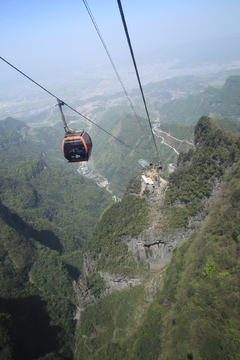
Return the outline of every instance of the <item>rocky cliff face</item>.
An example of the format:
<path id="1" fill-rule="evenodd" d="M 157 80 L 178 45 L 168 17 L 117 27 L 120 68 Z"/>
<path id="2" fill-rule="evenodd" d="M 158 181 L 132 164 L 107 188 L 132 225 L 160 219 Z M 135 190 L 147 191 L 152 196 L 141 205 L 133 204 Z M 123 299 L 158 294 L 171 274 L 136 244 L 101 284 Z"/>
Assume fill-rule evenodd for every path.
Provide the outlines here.
<path id="1" fill-rule="evenodd" d="M 162 207 L 164 199 L 164 194 L 162 190 L 156 189 L 150 192 L 146 198 L 150 207 L 149 224 L 146 229 L 144 229 L 140 235 L 136 237 L 126 236 L 123 240 L 126 244 L 128 248 L 129 258 L 133 261 L 144 261 L 150 270 L 159 270 L 165 266 L 170 260 L 174 249 L 180 245 L 183 241 L 187 241 L 193 233 L 195 233 L 204 220 L 203 212 L 197 215 L 189 218 L 189 225 L 194 225 L 187 228 L 180 228 L 175 230 L 168 231 L 165 225 L 166 217 L 162 211 Z M 85 253 L 83 259 L 83 269 L 84 277 L 79 280 L 78 283 L 74 282 L 74 288 L 78 301 L 78 308 L 75 315 L 75 319 L 78 320 L 80 316 L 80 311 L 84 310 L 89 305 L 110 294 L 114 291 L 130 290 L 133 286 L 144 284 L 144 276 L 129 276 L 118 274 L 111 274 L 107 271 L 100 271 L 98 272 L 105 284 L 104 289 L 99 292 L 97 296 L 91 295 L 91 291 L 87 284 L 86 278 L 96 271 L 96 261 L 91 258 L 90 253 Z M 208 206 L 218 194 L 223 183 L 219 179 L 213 188 L 211 196 L 205 202 L 205 206 Z M 159 287 L 148 284 L 148 292 L 155 294 Z M 183 204 L 173 204 L 181 207 Z"/>
<path id="2" fill-rule="evenodd" d="M 119 291 L 132 289 L 131 288 L 131 287 L 142 284 L 144 279 L 140 276 L 130 276 L 122 275 L 110 274 L 109 272 L 99 271 L 99 273 L 102 278 L 105 282 L 106 286 L 104 293 L 104 296 L 111 294 L 113 290 Z"/>
<path id="3" fill-rule="evenodd" d="M 149 218 L 150 220 L 150 224 L 137 238 L 127 237 L 124 240 L 128 247 L 129 252 L 133 255 L 134 260 L 138 261 L 142 260 L 148 263 L 149 269 L 158 270 L 167 264 L 171 258 L 173 250 L 183 241 L 188 240 L 193 233 L 195 233 L 197 228 L 201 225 L 204 220 L 204 212 L 201 213 L 189 218 L 189 226 L 194 225 L 193 227 L 179 229 L 168 234 L 163 227 L 166 220 L 164 214 L 161 213 L 161 207 L 163 203 L 164 196 L 163 193 L 157 194 L 151 193 L 148 199 L 151 210 Z M 224 182 L 220 180 L 217 180 L 209 197 L 205 199 L 204 203 L 207 207 L 216 198 Z M 183 205 L 179 202 L 172 205 L 182 206 Z"/>
<path id="4" fill-rule="evenodd" d="M 99 271 L 99 273 L 106 285 L 104 290 L 101 295 L 105 296 L 109 294 L 114 290 L 120 291 L 125 289 L 129 289 L 133 286 L 141 284 L 143 282 L 143 278 L 140 276 L 131 277 L 124 275 L 111 274 L 107 271 Z M 85 252 L 84 257 L 83 270 L 85 277 L 90 276 L 93 272 L 97 271 L 96 270 L 95 266 L 96 262 L 90 258 L 90 254 Z"/>
<path id="5" fill-rule="evenodd" d="M 95 271 L 95 267 L 96 261 L 92 260 L 89 253 L 88 252 L 83 255 L 83 272 L 85 277 L 86 277 L 90 275 Z"/>
<path id="6" fill-rule="evenodd" d="M 130 238 L 125 239 L 128 249 L 133 255 L 136 261 L 142 260 L 148 263 L 148 268 L 154 270 L 158 270 L 165 266 L 171 258 L 172 252 L 181 242 L 188 239 L 196 230 L 190 229 L 186 231 L 181 231 L 173 235 L 165 236 L 161 236 L 161 234 L 157 236 L 153 236 L 150 239 L 141 235 L 137 238 Z"/>
<path id="7" fill-rule="evenodd" d="M 163 205 L 164 195 L 162 192 L 151 193 L 147 200 L 150 206 L 149 225 L 138 237 L 134 238 L 127 236 L 124 240 L 128 247 L 128 250 L 136 262 L 141 260 L 147 262 L 149 270 L 158 270 L 167 264 L 171 257 L 173 250 L 183 241 L 188 239 L 195 231 L 195 229 L 181 229 L 175 232 L 168 234 L 165 228 L 165 224 L 166 220 L 164 215 L 161 210 L 161 206 Z"/>
<path id="8" fill-rule="evenodd" d="M 192 347 L 192 326 L 195 321 L 196 346 L 203 333 L 206 340 L 205 350 L 209 343 L 208 325 L 213 321 L 212 334 L 215 339 L 216 330 L 219 326 L 219 345 L 225 330 L 213 320 L 212 313 L 229 305 L 229 297 L 237 292 L 236 287 L 230 291 L 230 281 L 226 298 L 226 304 L 217 308 L 214 302 L 216 291 L 223 292 L 219 299 L 225 296 L 226 290 L 225 282 L 230 278 L 229 261 L 236 267 L 240 233 L 237 222 L 239 190 L 233 190 L 239 185 L 235 177 L 230 186 L 231 173 L 235 160 L 240 158 L 240 142 L 217 129 L 210 119 L 203 117 L 199 122 L 196 133 L 197 148 L 179 156 L 178 167 L 170 177 L 165 194 L 153 184 L 151 189 L 146 186 L 141 192 L 130 193 L 145 198 L 150 206 L 145 205 L 148 210 L 144 223 L 137 215 L 142 213 L 140 207 L 130 218 L 132 206 L 127 197 L 123 197 L 122 203 L 127 199 L 123 212 L 118 207 L 118 214 L 107 212 L 100 223 L 95 240 L 89 248 L 96 260 L 96 264 L 89 255 L 85 256 L 84 273 L 92 279 L 94 271 L 105 285 L 98 297 L 106 297 L 98 302 L 95 296 L 95 306 L 86 308 L 81 319 L 79 329 L 79 349 L 85 349 L 88 357 L 79 355 L 78 359 L 98 357 L 110 359 L 112 354 L 118 353 L 120 359 L 152 358 L 178 358 L 180 343 L 186 348 L 181 353 Z M 223 317 L 224 328 L 229 326 L 228 320 L 220 310 L 215 319 Z M 128 219 L 135 227 L 133 232 L 130 227 L 122 225 L 121 219 Z M 184 358 L 195 358 L 199 352 L 189 351 Z M 176 345 L 175 356 L 167 356 L 167 351 L 171 352 Z M 226 353 L 229 353 L 229 334 L 227 334 Z M 200 331 L 199 323 L 207 327 L 205 332 Z M 184 329 L 186 322 L 189 322 L 187 336 Z M 197 309 L 196 304 L 201 304 L 201 313 Z M 188 341 L 191 346 L 187 347 L 186 337 L 190 334 Z M 172 335 L 172 345 L 168 347 L 168 342 Z M 93 328 L 86 327 L 90 321 Z M 116 224 L 120 226 L 120 230 L 116 231 Z M 212 318 L 206 323 L 206 316 Z M 191 312 L 188 304 L 192 303 Z M 106 332 L 105 339 L 101 333 Z M 227 187 L 231 188 L 231 196 Z M 138 275 L 130 276 L 131 272 Z M 154 349 L 155 353 L 148 354 Z M 134 188 L 134 182 L 130 185 Z M 182 337 L 182 343 L 178 340 Z M 170 264 L 165 266 L 171 260 Z"/>
<path id="9" fill-rule="evenodd" d="M 129 276 L 117 274 L 111 274 L 106 271 L 99 271 L 100 276 L 104 280 L 105 284 L 104 289 L 99 292 L 97 296 L 91 294 L 91 290 L 88 285 L 86 278 L 96 271 L 95 266 L 96 262 L 90 258 L 90 254 L 85 252 L 83 266 L 84 278 L 79 278 L 78 282 L 74 281 L 73 286 L 78 302 L 78 306 L 74 316 L 75 319 L 78 320 L 80 316 L 80 312 L 84 310 L 88 306 L 93 303 L 97 302 L 99 299 L 111 294 L 115 289 L 115 291 L 130 290 L 134 286 L 142 284 L 144 279 L 140 276 Z"/>
<path id="10" fill-rule="evenodd" d="M 147 263 L 150 270 L 160 270 L 170 260 L 173 250 L 183 241 L 188 239 L 195 230 L 193 229 L 183 229 L 173 234 L 166 234 L 162 228 L 164 223 L 164 215 L 160 212 L 164 197 L 163 191 L 151 191 L 147 198 L 150 208 L 149 225 L 138 237 L 134 238 L 127 236 L 123 240 L 128 247 L 129 259 L 137 262 L 141 260 Z M 128 290 L 137 285 L 145 284 L 147 297 L 150 301 L 159 288 L 159 281 L 156 283 L 155 281 L 145 282 L 145 276 L 136 275 L 132 276 L 111 273 L 102 270 L 98 272 L 105 284 L 104 288 L 96 295 L 91 295 L 91 290 L 88 286 L 87 278 L 96 271 L 96 261 L 92 259 L 89 252 L 86 252 L 83 257 L 83 270 L 84 276 L 77 282 L 73 284 L 78 302 L 78 306 L 74 318 L 79 321 L 80 314 L 85 308 L 91 304 L 96 303 L 99 299 L 111 294 L 114 291 Z"/>
<path id="11" fill-rule="evenodd" d="M 79 279 L 79 282 L 73 281 L 73 287 L 78 301 L 78 305 L 74 312 L 73 317 L 75 321 L 79 321 L 82 310 L 83 311 L 90 305 L 97 303 L 99 299 L 103 298 L 108 295 L 115 291 L 131 290 L 134 286 L 140 285 L 144 285 L 145 300 L 146 304 L 152 301 L 154 296 L 160 288 L 162 275 L 159 273 L 154 274 L 149 281 L 145 281 L 144 276 L 130 276 L 115 274 L 111 274 L 106 271 L 99 271 L 100 276 L 101 276 L 105 283 L 105 288 L 96 296 L 91 294 L 90 288 L 88 288 L 87 281 L 84 279 Z M 140 320 L 141 309 L 136 309 L 139 313 L 139 318 Z M 85 255 L 85 262 L 89 262 L 87 261 Z"/>

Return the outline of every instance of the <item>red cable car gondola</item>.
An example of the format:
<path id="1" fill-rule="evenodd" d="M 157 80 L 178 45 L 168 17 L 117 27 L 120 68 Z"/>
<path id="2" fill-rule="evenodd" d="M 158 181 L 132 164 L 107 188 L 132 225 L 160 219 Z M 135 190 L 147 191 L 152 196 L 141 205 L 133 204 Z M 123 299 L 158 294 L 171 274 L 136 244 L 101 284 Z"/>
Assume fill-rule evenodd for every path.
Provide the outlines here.
<path id="1" fill-rule="evenodd" d="M 76 131 L 74 135 L 69 134 L 65 134 L 65 136 L 62 143 L 62 150 L 65 158 L 70 162 L 75 162 L 88 161 L 90 157 L 92 149 L 92 142 L 90 137 L 89 134 L 84 131 L 82 131 L 78 135 Z"/>
<path id="2" fill-rule="evenodd" d="M 84 131 L 75 131 L 68 128 L 61 106 L 65 104 L 62 101 L 58 100 L 58 104 L 61 114 L 64 125 L 65 133 L 64 138 L 62 144 L 62 149 L 64 157 L 70 162 L 79 162 L 88 161 L 90 157 L 92 149 L 92 142 L 90 137 L 88 133 Z"/>

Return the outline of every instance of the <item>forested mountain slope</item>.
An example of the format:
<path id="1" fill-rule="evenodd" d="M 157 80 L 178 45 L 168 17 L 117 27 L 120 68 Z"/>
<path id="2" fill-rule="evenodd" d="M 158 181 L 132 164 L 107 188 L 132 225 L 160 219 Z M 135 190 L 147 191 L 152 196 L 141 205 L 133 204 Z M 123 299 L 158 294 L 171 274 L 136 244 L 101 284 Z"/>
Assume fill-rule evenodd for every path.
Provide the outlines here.
<path id="1" fill-rule="evenodd" d="M 89 180 L 80 175 L 76 174 L 64 175 L 60 170 L 49 167 L 41 160 L 34 160 L 31 162 L 24 162 L 12 167 L 9 171 L 3 169 L 0 173 L 0 196 L 4 205 L 21 215 L 22 219 L 30 224 L 33 223 L 36 230 L 42 231 L 46 232 L 45 237 L 41 240 L 43 244 L 61 253 L 65 253 L 71 251 L 81 248 L 90 236 L 97 220 L 106 205 L 110 203 L 112 197 L 108 193 L 100 188 L 91 180 Z M 55 236 L 51 237 L 51 230 Z"/>
<path id="2" fill-rule="evenodd" d="M 174 100 L 167 103 L 162 106 L 160 111 L 163 119 L 168 122 L 188 125 L 195 124 L 202 115 L 213 117 L 226 117 L 234 119 L 240 119 L 240 76 L 229 76 L 222 89 L 217 89 L 210 86 L 206 88 L 203 92 L 190 97 L 185 100 Z"/>
<path id="3" fill-rule="evenodd" d="M 1 280 L 0 297 L 0 329 L 1 335 L 0 354 L 2 359 L 36 359 L 41 357 L 50 359 L 59 358 L 71 358 L 74 344 L 74 324 L 72 320 L 72 313 L 74 309 L 74 296 L 69 276 L 65 265 L 57 252 L 43 246 L 28 235 L 29 225 L 22 220 L 17 214 L 11 212 L 0 203 L 1 214 L 0 219 L 0 243 L 1 252 L 0 275 Z"/>
<path id="4" fill-rule="evenodd" d="M 41 158 L 43 155 L 43 150 L 38 143 L 33 144 L 27 140 L 27 134 L 30 130 L 28 126 L 23 122 L 10 117 L 3 120 L 5 121 L 0 121 L 0 169 L 9 169 L 13 165 L 20 161 L 28 160 L 32 160 L 36 158 Z"/>
<path id="5" fill-rule="evenodd" d="M 221 130 L 210 118 L 204 117 L 196 124 L 194 138 L 195 148 L 170 139 L 168 143 L 182 151 L 179 157 L 169 148 L 162 144 L 159 149 L 165 170 L 168 162 L 177 161 L 177 170 L 169 177 L 167 186 L 162 182 L 162 191 L 143 189 L 137 163 L 140 156 L 101 133 L 93 132 L 96 155 L 96 165 L 112 182 L 112 188 L 122 193 L 129 178 L 132 177 L 120 203 L 111 203 L 111 195 L 97 186 L 93 181 L 72 172 L 60 171 L 60 164 L 64 161 L 59 144 L 62 134 L 60 126 L 33 130 L 20 121 L 10 118 L 0 123 L 1 130 L 0 211 L 0 274 L 1 278 L 0 297 L 0 358 L 9 359 L 72 359 L 75 353 L 76 359 L 195 359 L 237 359 L 239 330 L 238 308 L 239 226 L 239 155 L 240 142 L 238 122 L 215 120 L 223 129 L 235 131 L 235 135 Z M 104 126 L 121 139 L 135 146 L 143 155 L 154 154 L 153 144 L 146 142 L 127 110 L 114 108 L 102 119 Z M 185 134 L 192 134 L 192 127 L 165 124 L 165 130 L 183 139 Z M 152 165 L 146 173 L 156 182 L 156 171 Z M 81 315 L 75 339 L 74 314 Z M 55 158 L 58 169 L 48 166 Z M 142 125 L 147 130 L 147 123 L 141 118 Z"/>
<path id="6" fill-rule="evenodd" d="M 129 109 L 124 107 L 113 107 L 103 115 L 99 122 L 101 126 L 126 144 L 130 146 L 130 148 L 121 144 L 107 134 L 97 129 L 93 128 L 91 134 L 93 140 L 94 146 L 93 154 L 92 158 L 95 169 L 102 175 L 107 178 L 110 184 L 109 188 L 115 194 L 120 197 L 122 196 L 130 179 L 142 168 L 138 163 L 138 159 L 144 159 L 149 162 L 157 161 L 156 151 L 150 130 L 148 122 L 146 118 L 139 117 L 139 123 L 134 116 L 130 115 Z M 162 138 L 154 137 L 158 148 L 159 155 L 163 165 L 163 170 L 167 175 L 167 168 L 168 164 L 177 160 L 177 155 L 172 148 L 162 144 Z M 191 146 L 185 142 L 176 141 L 166 136 L 164 141 L 169 145 L 174 147 L 178 151 L 187 151 Z M 181 131 L 189 131 L 185 126 Z"/>
<path id="7" fill-rule="evenodd" d="M 0 355 L 1 359 L 72 359 L 74 350 L 74 339 L 75 323 L 73 319 L 76 305 L 72 284 L 73 280 L 78 278 L 82 271 L 82 249 L 91 235 L 98 218 L 105 208 L 111 203 L 112 199 L 110 194 L 97 186 L 95 182 L 73 172 L 65 173 L 56 168 L 50 167 L 42 160 L 38 159 L 20 162 L 23 158 L 28 159 L 40 156 L 42 149 L 28 139 L 24 139 L 26 126 L 22 123 L 9 118 L 1 125 L 10 128 L 5 130 L 9 132 L 9 138 L 4 137 L 2 150 L 7 148 L 7 152 L 1 152 L 2 158 L 9 161 L 3 162 L 4 168 L 0 170 L 0 246 L 1 250 L 0 259 L 0 330 L 1 334 Z"/>
<path id="8" fill-rule="evenodd" d="M 239 239 L 240 235 L 239 208 L 240 138 L 218 128 L 210 118 L 202 117 L 196 126 L 194 140 L 196 148 L 179 157 L 177 170 L 169 176 L 169 184 L 164 198 L 160 193 L 141 193 L 140 181 L 137 176 L 129 185 L 121 204 L 114 205 L 103 214 L 88 245 L 88 251 L 84 257 L 84 275 L 75 288 L 79 302 L 79 306 L 82 311 L 77 334 L 77 359 L 203 359 L 237 359 L 239 352 L 239 339 L 240 320 L 238 312 L 239 302 Z M 164 267 L 163 258 L 169 259 L 168 252 L 173 253 L 170 263 Z M 161 265 L 157 270 L 157 264 Z"/>
<path id="9" fill-rule="evenodd" d="M 104 132 L 94 127 L 91 131 L 91 135 L 93 143 L 93 150 L 91 158 L 94 171 L 99 173 L 109 181 L 110 185 L 110 189 L 114 195 L 121 197 L 130 179 L 141 169 L 138 160 L 142 158 L 148 161 L 154 161 L 156 153 L 148 125 L 147 119 L 139 118 L 140 126 L 136 118 L 129 114 L 129 109 L 124 107 L 113 107 L 98 121 L 101 126 L 126 144 L 130 146 L 130 148 L 117 141 Z M 0 169 L 8 169 L 13 166 L 18 162 L 32 160 L 37 158 L 43 160 L 48 166 L 52 166 L 60 168 L 68 173 L 77 170 L 80 164 L 69 164 L 63 156 L 61 147 L 63 134 L 62 123 L 58 123 L 54 126 L 35 128 L 31 128 L 23 122 L 12 118 L 8 118 L 0 122 L 0 129 L 1 133 L 0 140 Z M 177 155 L 172 149 L 165 145 L 161 144 L 162 138 L 156 139 L 165 174 L 167 170 L 168 163 L 176 161 Z M 179 151 L 187 151 L 191 146 L 185 142 L 179 142 L 167 137 L 165 142 L 174 147 Z M 181 133 L 188 131 L 187 127 L 181 126 Z M 144 130 L 142 132 L 141 125 Z M 136 149 L 135 153 L 132 149 Z"/>
<path id="10" fill-rule="evenodd" d="M 58 123 L 54 126 L 34 128 L 29 127 L 25 122 L 9 117 L 0 122 L 0 169 L 8 169 L 12 166 L 21 161 L 26 161 L 36 159 L 42 159 L 49 165 L 53 165 L 60 168 L 70 170 L 70 168 L 76 170 L 77 166 L 73 163 L 71 168 L 63 156 L 61 147 L 64 131 L 62 127 L 62 123 Z"/>

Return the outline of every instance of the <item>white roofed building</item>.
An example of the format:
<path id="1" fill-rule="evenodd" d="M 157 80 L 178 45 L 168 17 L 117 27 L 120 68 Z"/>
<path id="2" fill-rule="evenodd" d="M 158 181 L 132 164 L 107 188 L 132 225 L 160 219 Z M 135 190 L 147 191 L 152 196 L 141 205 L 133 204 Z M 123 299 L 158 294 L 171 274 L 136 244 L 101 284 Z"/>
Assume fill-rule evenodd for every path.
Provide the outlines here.
<path id="1" fill-rule="evenodd" d="M 154 185 L 154 183 L 150 178 L 145 176 L 146 175 L 142 175 L 142 179 L 145 185 Z"/>

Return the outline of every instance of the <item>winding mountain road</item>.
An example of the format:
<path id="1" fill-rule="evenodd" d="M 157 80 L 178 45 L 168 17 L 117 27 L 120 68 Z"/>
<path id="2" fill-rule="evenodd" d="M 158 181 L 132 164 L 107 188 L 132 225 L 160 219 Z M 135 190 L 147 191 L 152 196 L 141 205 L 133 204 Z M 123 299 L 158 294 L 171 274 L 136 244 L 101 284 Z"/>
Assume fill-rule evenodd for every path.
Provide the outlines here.
<path id="1" fill-rule="evenodd" d="M 188 144 L 194 146 L 194 144 L 189 142 L 186 139 L 182 140 L 174 137 L 168 133 L 159 129 L 155 123 L 153 126 L 153 131 L 154 135 L 161 138 L 162 140 L 162 142 L 161 143 L 173 149 L 176 154 L 179 155 L 179 152 L 172 146 L 166 143 L 165 140 L 159 133 L 163 133 L 177 141 L 181 142 L 185 142 L 184 141 Z"/>

